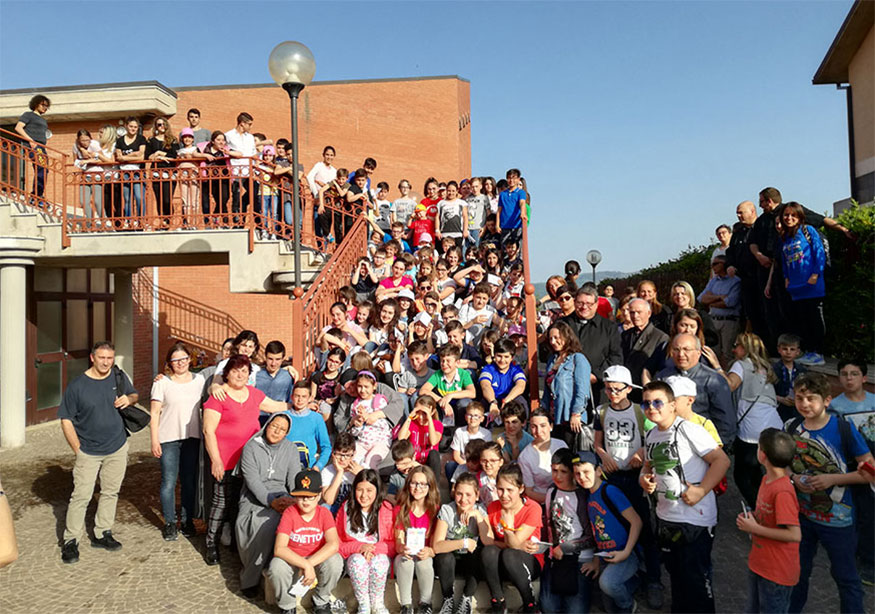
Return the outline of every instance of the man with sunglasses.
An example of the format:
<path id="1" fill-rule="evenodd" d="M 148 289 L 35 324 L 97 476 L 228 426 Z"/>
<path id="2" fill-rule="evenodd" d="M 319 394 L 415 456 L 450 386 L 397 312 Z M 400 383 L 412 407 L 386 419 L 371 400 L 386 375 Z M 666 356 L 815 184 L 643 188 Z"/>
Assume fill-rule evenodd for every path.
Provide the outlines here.
<path id="1" fill-rule="evenodd" d="M 610 366 L 622 364 L 623 358 L 619 330 L 615 324 L 597 314 L 599 299 L 596 287 L 585 283 L 577 292 L 574 300 L 575 312 L 560 319 L 568 324 L 579 338 L 582 351 L 592 367 L 591 380 L 594 401 L 605 403 L 608 399 L 604 396 L 603 385 L 600 377 Z"/>
<path id="2" fill-rule="evenodd" d="M 697 389 L 695 401 L 692 407 L 693 412 L 711 420 L 716 427 L 725 447 L 729 448 L 735 438 L 737 428 L 736 419 L 736 411 L 733 405 L 729 386 L 723 374 L 701 362 L 702 351 L 700 341 L 694 334 L 677 334 L 671 341 L 670 348 L 671 364 L 656 374 L 655 379 L 664 380 L 671 375 L 682 375 L 694 381 Z"/>

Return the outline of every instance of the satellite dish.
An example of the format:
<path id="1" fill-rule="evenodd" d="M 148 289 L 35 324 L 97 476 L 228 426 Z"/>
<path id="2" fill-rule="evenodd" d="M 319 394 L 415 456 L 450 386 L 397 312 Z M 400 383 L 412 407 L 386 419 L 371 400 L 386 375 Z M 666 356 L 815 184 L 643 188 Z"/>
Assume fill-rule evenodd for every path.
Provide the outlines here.
<path id="1" fill-rule="evenodd" d="M 602 257 L 601 253 L 597 250 L 590 250 L 586 255 L 586 259 L 588 263 L 594 267 L 598 265 L 601 261 Z"/>

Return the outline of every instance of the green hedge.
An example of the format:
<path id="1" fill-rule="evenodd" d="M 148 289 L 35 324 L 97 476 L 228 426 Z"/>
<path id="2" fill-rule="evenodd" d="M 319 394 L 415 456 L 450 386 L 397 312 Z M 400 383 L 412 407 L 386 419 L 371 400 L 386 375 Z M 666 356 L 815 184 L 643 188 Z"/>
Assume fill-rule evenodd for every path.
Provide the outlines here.
<path id="1" fill-rule="evenodd" d="M 836 220 L 855 234 L 857 239 L 851 243 L 842 233 L 831 230 L 825 231 L 830 244 L 831 266 L 825 275 L 826 291 L 824 310 L 827 331 L 825 352 L 832 356 L 863 356 L 869 364 L 875 363 L 875 288 L 875 206 L 860 207 L 855 202 L 852 207 L 841 214 Z"/>

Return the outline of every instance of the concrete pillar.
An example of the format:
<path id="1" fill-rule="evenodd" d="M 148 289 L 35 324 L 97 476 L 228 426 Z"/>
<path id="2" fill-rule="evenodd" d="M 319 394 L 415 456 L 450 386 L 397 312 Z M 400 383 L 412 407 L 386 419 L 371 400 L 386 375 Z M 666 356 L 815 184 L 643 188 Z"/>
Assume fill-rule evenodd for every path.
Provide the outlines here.
<path id="1" fill-rule="evenodd" d="M 114 312 L 112 341 L 115 347 L 115 362 L 133 381 L 134 375 L 134 340 L 132 278 L 133 271 L 128 269 L 116 269 L 112 271 L 114 278 Z"/>
<path id="2" fill-rule="evenodd" d="M 0 448 L 24 446 L 25 442 L 26 410 L 26 335 L 27 325 L 26 318 L 27 288 L 25 267 L 33 264 L 33 257 L 43 248 L 44 238 L 38 237 L 0 236 Z"/>

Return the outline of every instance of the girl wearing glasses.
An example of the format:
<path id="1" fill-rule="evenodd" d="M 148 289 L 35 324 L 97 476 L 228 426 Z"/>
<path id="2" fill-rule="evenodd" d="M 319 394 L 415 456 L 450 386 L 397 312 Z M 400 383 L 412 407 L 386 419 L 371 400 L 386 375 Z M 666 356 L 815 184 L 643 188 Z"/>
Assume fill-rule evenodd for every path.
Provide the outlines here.
<path id="1" fill-rule="evenodd" d="M 399 492 L 397 499 L 395 531 L 395 542 L 397 554 L 395 561 L 396 583 L 400 594 L 401 614 L 413 614 L 412 598 L 412 586 L 415 573 L 419 589 L 420 601 L 418 609 L 419 614 L 432 614 L 431 602 L 434 580 L 433 558 L 435 553 L 430 544 L 440 503 L 440 495 L 434 473 L 429 467 L 420 465 L 411 469 L 407 476 L 403 490 Z"/>
<path id="2" fill-rule="evenodd" d="M 201 427 L 199 407 L 204 384 L 203 376 L 190 372 L 191 352 L 185 344 L 177 342 L 167 351 L 164 370 L 165 376 L 154 382 L 152 387 L 150 408 L 151 418 L 150 424 L 151 448 L 153 456 L 161 460 L 161 474 L 160 499 L 165 523 L 161 533 L 166 541 L 174 541 L 178 538 L 175 491 L 178 477 L 181 483 L 181 523 L 183 533 L 188 536 L 195 534 L 193 519 L 194 514 Z"/>
<path id="3" fill-rule="evenodd" d="M 175 182 L 170 181 L 171 171 L 166 169 L 174 168 L 174 163 L 167 161 L 177 159 L 179 145 L 170 127 L 169 121 L 165 118 L 157 118 L 154 123 L 153 137 L 147 142 L 146 153 L 146 158 L 154 162 L 152 175 L 152 186 L 156 201 L 157 214 L 164 216 L 170 216 L 172 212 L 171 202 Z"/>

